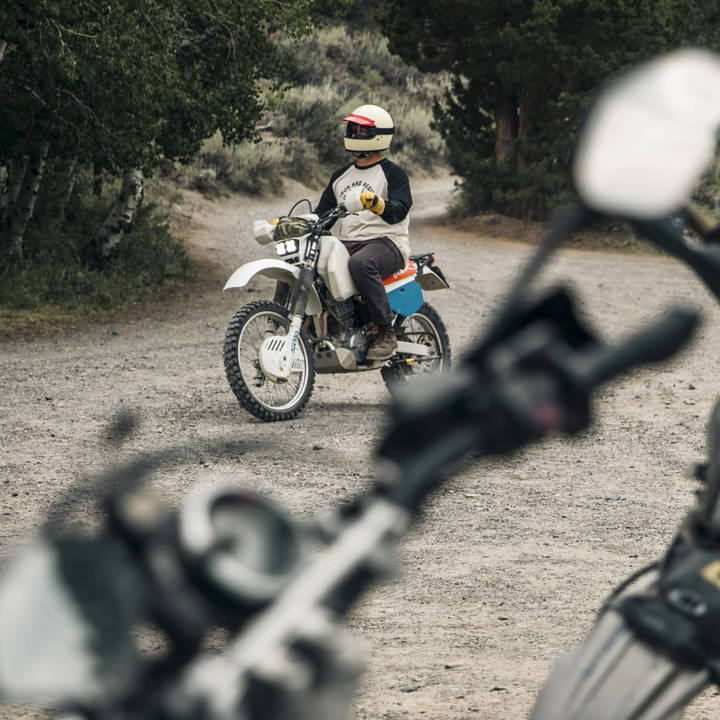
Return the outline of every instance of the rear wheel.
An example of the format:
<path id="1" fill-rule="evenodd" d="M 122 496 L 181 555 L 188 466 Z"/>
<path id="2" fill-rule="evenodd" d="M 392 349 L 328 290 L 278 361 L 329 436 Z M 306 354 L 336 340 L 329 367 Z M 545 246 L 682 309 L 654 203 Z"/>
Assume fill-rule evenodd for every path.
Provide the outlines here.
<path id="1" fill-rule="evenodd" d="M 287 381 L 283 383 L 273 382 L 263 372 L 260 365 L 260 349 L 264 340 L 269 336 L 286 333 L 290 323 L 288 310 L 278 304 L 267 301 L 257 301 L 243 307 L 234 317 L 227 331 L 224 346 L 224 364 L 229 384 L 240 404 L 254 416 L 265 421 L 289 420 L 297 417 L 308 401 L 313 391 L 315 378 L 314 359 L 309 340 L 304 330 L 301 330 L 298 346 L 302 362 L 300 370 L 291 373 Z"/>
<path id="2" fill-rule="evenodd" d="M 398 341 L 420 344 L 428 347 L 428 356 L 422 356 L 399 353 L 391 359 L 387 365 L 381 368 L 381 374 L 389 388 L 395 383 L 412 383 L 421 378 L 442 372 L 450 368 L 451 362 L 451 350 L 449 337 L 444 323 L 435 309 L 425 302 L 416 313 L 408 317 L 398 316 L 395 321 L 394 327 Z"/>

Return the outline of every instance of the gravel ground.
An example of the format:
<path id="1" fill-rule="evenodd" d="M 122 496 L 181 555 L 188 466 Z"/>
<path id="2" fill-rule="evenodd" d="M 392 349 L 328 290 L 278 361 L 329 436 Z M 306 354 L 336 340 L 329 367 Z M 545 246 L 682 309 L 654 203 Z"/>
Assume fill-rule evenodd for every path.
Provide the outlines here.
<path id="1" fill-rule="evenodd" d="M 597 395 L 595 426 L 575 440 L 554 439 L 501 460 L 466 460 L 458 464 L 454 477 L 431 497 L 419 522 L 399 547 L 402 574 L 368 592 L 349 621 L 369 649 L 369 668 L 355 704 L 354 719 L 439 720 L 520 718 L 526 716 L 555 657 L 581 641 L 609 590 L 622 578 L 662 554 L 694 497 L 695 484 L 682 477 L 687 465 L 704 457 L 706 419 L 719 389 L 720 312 L 712 298 L 682 265 L 664 258 L 566 250 L 552 265 L 547 278 L 565 278 L 581 294 L 588 321 L 607 339 L 619 338 L 678 299 L 703 308 L 705 321 L 696 343 L 670 366 L 628 374 Z M 264 425 L 240 409 L 225 380 L 221 357 L 224 332 L 234 312 L 247 302 L 272 296 L 270 281 L 257 279 L 244 291 L 221 292 L 224 281 L 239 264 L 268 253 L 251 239 L 252 220 L 285 212 L 303 190 L 290 183 L 285 198 L 269 201 L 229 200 L 212 205 L 187 192 L 175 224 L 203 265 L 201 281 L 174 303 L 155 306 L 100 325 L 39 337 L 6 337 L 0 346 L 1 413 L 0 418 L 0 557 L 5 557 L 64 500 L 64 490 L 88 484 L 87 519 L 96 517 L 88 477 L 140 453 L 177 445 L 201 447 L 174 471 L 159 473 L 155 483 L 170 504 L 178 504 L 193 486 L 237 481 L 269 495 L 301 522 L 368 487 L 374 477 L 372 454 L 385 422 L 389 398 L 379 375 L 319 376 L 314 395 L 299 420 Z M 412 241 L 414 251 L 433 250 L 453 288 L 427 296 L 446 321 L 455 353 L 461 355 L 477 336 L 529 251 L 528 247 L 435 227 L 428 223 L 450 190 L 448 180 L 416 184 Z M 119 449 L 108 439 L 107 422 L 121 408 L 138 412 L 140 430 Z M 707 719 L 720 711 L 714 690 L 695 702 L 686 716 Z M 45 710 L 1 706 L 0 717 L 43 719 Z M 230 454 L 213 451 L 213 441 L 241 440 L 244 450 Z"/>

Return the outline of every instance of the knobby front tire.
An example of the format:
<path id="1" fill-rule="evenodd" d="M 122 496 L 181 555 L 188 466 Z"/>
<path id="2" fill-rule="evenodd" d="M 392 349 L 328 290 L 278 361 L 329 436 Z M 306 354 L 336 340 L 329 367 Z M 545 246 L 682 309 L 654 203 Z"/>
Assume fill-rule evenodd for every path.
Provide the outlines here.
<path id="1" fill-rule="evenodd" d="M 280 421 L 295 419 L 307 403 L 313 391 L 315 379 L 314 356 L 305 330 L 300 330 L 299 347 L 303 362 L 303 370 L 292 373 L 286 383 L 276 383 L 265 376 L 260 366 L 260 348 L 266 337 L 280 333 L 284 335 L 290 324 L 289 313 L 287 309 L 276 303 L 268 301 L 257 301 L 249 304 L 236 313 L 226 333 L 224 347 L 224 363 L 227 379 L 234 394 L 242 406 L 254 416 L 264 421 Z"/>

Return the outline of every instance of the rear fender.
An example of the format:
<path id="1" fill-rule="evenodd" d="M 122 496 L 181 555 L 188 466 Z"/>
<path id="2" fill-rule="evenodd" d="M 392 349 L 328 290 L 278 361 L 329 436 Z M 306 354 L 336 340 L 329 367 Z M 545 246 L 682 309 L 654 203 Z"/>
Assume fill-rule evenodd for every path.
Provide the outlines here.
<path id="1" fill-rule="evenodd" d="M 285 282 L 289 285 L 292 291 L 296 288 L 300 275 L 300 267 L 276 259 L 260 259 L 244 265 L 234 272 L 225 285 L 224 290 L 246 286 L 250 279 L 256 275 L 262 275 L 273 280 Z M 305 311 L 306 315 L 314 315 L 322 312 L 322 306 L 315 287 L 310 287 L 307 306 Z"/>

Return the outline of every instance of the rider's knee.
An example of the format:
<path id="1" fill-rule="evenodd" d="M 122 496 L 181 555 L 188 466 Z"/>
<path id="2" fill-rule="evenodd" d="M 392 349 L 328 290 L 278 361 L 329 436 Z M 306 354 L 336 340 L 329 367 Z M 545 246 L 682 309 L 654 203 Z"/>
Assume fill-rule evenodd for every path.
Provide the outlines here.
<path id="1" fill-rule="evenodd" d="M 350 272 L 353 277 L 357 274 L 361 275 L 373 270 L 374 266 L 373 258 L 355 255 L 350 257 L 349 262 L 349 268 Z"/>

